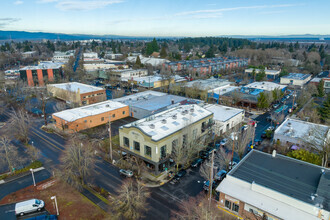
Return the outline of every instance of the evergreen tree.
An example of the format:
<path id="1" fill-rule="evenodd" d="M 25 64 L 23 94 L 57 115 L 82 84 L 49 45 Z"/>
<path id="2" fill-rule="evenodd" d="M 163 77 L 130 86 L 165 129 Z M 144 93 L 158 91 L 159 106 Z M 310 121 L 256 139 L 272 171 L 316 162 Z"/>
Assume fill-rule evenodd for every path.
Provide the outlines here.
<path id="1" fill-rule="evenodd" d="M 259 95 L 257 105 L 257 107 L 261 109 L 265 109 L 265 108 L 269 107 L 269 104 L 265 93 L 263 92 L 262 91 Z"/>
<path id="2" fill-rule="evenodd" d="M 163 58 L 167 57 L 167 53 L 165 48 L 164 45 L 161 49 L 160 53 L 160 57 Z"/>
<path id="3" fill-rule="evenodd" d="M 205 55 L 207 58 L 211 58 L 215 57 L 214 52 L 215 50 L 213 45 L 212 44 L 208 50 Z"/>
<path id="4" fill-rule="evenodd" d="M 321 78 L 321 80 L 318 85 L 317 88 L 318 92 L 318 96 L 320 97 L 323 97 L 325 95 L 324 90 L 324 82 Z"/>
<path id="5" fill-rule="evenodd" d="M 157 42 L 155 38 L 154 38 L 152 42 L 148 43 L 147 42 L 146 54 L 149 55 L 150 55 L 154 52 L 158 52 L 159 51 L 159 47 Z"/>
<path id="6" fill-rule="evenodd" d="M 135 65 L 139 67 L 142 65 L 140 64 L 142 64 L 139 56 L 137 56 Z"/>
<path id="7" fill-rule="evenodd" d="M 329 96 L 328 94 L 327 99 L 323 104 L 323 107 L 319 108 L 319 112 L 321 116 L 321 120 L 324 122 L 326 122 L 330 120 L 330 94 Z"/>
<path id="8" fill-rule="evenodd" d="M 265 70 L 263 69 L 261 69 L 259 73 L 257 73 L 256 77 L 256 81 L 261 81 L 266 77 Z"/>

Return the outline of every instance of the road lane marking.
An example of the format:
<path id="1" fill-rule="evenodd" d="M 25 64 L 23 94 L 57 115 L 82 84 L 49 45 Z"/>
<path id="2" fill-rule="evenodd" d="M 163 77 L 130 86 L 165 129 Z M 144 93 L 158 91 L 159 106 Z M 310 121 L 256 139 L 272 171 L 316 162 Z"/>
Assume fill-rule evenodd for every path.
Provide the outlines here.
<path id="1" fill-rule="evenodd" d="M 33 128 L 31 129 L 35 131 L 33 132 L 37 132 L 40 136 L 41 135 L 46 138 L 50 141 L 51 141 L 55 144 L 60 145 L 58 146 L 62 146 L 62 144 L 61 144 L 52 138 L 48 136 L 45 134 L 44 134 L 40 131 L 37 129 Z"/>
<path id="2" fill-rule="evenodd" d="M 45 141 L 46 142 L 53 146 L 59 150 L 63 152 L 65 150 L 63 150 L 49 141 L 37 134 L 36 132 L 32 131 L 33 135 L 34 134 Z"/>

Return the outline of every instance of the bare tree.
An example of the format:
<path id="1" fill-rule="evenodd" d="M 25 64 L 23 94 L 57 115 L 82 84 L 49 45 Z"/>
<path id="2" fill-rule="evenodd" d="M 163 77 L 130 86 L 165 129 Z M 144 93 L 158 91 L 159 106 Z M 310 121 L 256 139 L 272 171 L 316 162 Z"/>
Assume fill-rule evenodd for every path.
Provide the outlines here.
<path id="1" fill-rule="evenodd" d="M 17 155 L 19 155 L 16 147 L 10 143 L 10 138 L 9 140 L 7 136 L 1 136 L 0 139 L 0 164 L 1 164 L 5 167 L 6 167 L 11 171 L 9 172 L 13 172 L 14 168 L 18 165 L 22 163 L 23 163 L 24 160 Z"/>
<path id="2" fill-rule="evenodd" d="M 78 189 L 81 189 L 82 186 L 86 177 L 89 176 L 94 167 L 96 160 L 95 154 L 91 144 L 90 144 L 88 140 L 83 140 L 77 136 L 73 136 L 67 146 L 61 158 L 61 169 L 60 174 L 63 180 L 67 182 Z"/>
<path id="3" fill-rule="evenodd" d="M 9 113 L 10 115 L 9 123 L 12 130 L 12 131 L 18 139 L 25 142 L 26 143 L 28 143 L 28 136 L 30 128 L 32 124 L 32 121 L 30 116 L 24 109 L 20 109 L 16 110 L 12 109 L 13 110 Z"/>
<path id="4" fill-rule="evenodd" d="M 112 206 L 115 213 L 114 219 L 140 219 L 144 217 L 144 213 L 148 210 L 148 206 L 146 205 L 147 199 L 150 195 L 149 191 L 139 182 L 136 182 L 131 179 L 125 181 L 117 192 L 118 195 L 112 199 Z"/>
<path id="5" fill-rule="evenodd" d="M 235 218 L 231 217 L 218 209 L 215 204 L 212 204 L 210 208 L 209 207 L 209 202 L 207 198 L 201 194 L 196 197 L 193 197 L 188 200 L 184 201 L 183 202 L 180 208 L 180 212 L 178 213 L 172 213 L 173 219 L 188 220 L 217 220 L 221 219 L 222 220 L 233 219 Z"/>
<path id="6" fill-rule="evenodd" d="M 309 129 L 309 136 L 302 139 L 306 146 L 309 146 L 315 151 L 322 157 L 322 165 L 323 167 L 327 167 L 330 153 L 330 137 L 329 130 L 316 125 Z"/>
<path id="7" fill-rule="evenodd" d="M 226 169 L 224 170 L 229 171 L 229 163 L 231 162 L 232 154 L 231 154 L 227 152 L 222 148 L 221 148 L 216 152 L 214 162 L 215 160 L 215 165 L 219 167 L 221 169 Z"/>
<path id="8" fill-rule="evenodd" d="M 179 143 L 175 143 L 171 145 L 173 146 L 172 151 L 171 158 L 175 161 L 176 165 L 177 172 L 180 164 L 185 164 L 187 160 L 187 150 L 185 145 L 180 146 Z"/>

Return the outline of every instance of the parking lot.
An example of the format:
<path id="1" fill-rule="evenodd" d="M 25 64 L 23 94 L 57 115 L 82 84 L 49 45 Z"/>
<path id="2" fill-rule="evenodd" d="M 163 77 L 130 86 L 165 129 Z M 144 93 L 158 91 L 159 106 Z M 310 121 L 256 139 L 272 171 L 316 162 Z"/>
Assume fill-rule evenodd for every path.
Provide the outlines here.
<path id="1" fill-rule="evenodd" d="M 48 215 L 48 214 L 47 210 L 42 210 L 41 212 L 37 212 L 29 214 L 27 214 L 23 216 L 17 216 L 16 218 L 15 211 L 15 203 L 12 204 L 5 205 L 1 205 L 0 207 L 0 211 L 1 215 L 0 214 L 0 219 L 7 220 L 21 220 L 30 218 L 35 217 L 41 215 Z"/>

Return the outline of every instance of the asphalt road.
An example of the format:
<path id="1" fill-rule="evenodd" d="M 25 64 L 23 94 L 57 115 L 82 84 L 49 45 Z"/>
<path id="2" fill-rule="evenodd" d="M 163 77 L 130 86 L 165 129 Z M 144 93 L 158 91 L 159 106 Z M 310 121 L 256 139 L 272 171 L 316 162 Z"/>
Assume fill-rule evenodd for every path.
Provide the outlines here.
<path id="1" fill-rule="evenodd" d="M 32 175 L 27 175 L 20 178 L 0 185 L 0 200 L 4 198 L 7 195 L 14 192 L 27 187 L 33 185 L 33 182 Z M 10 205 L 6 205 L 0 206 L 0 219 L 8 220 L 15 219 L 16 219 L 14 211 L 14 208 L 15 204 L 8 204 Z M 49 172 L 45 169 L 34 173 L 34 175 L 36 183 L 40 182 L 47 179 L 51 176 Z M 39 213 L 35 214 L 29 215 L 23 217 L 18 219 L 24 219 L 27 217 L 31 217 L 41 214 Z"/>

